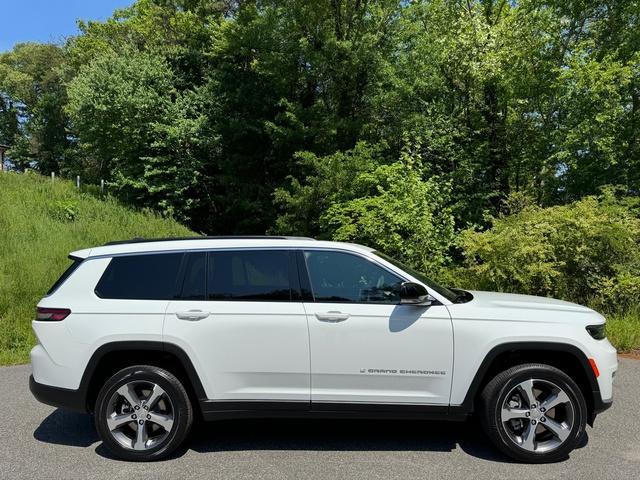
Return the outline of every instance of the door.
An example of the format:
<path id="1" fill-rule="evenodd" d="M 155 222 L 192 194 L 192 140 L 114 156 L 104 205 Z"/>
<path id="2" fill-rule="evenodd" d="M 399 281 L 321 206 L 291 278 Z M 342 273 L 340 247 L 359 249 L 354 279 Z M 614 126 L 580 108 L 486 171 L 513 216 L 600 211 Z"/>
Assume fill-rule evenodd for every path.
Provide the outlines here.
<path id="1" fill-rule="evenodd" d="M 305 314 L 299 295 L 294 254 L 286 250 L 242 250 L 189 253 L 186 260 L 183 285 L 178 300 L 170 302 L 166 314 L 164 329 L 165 341 L 179 345 L 189 353 L 200 376 L 209 399 L 221 401 L 302 401 L 309 405 L 310 394 L 309 338 Z"/>
<path id="2" fill-rule="evenodd" d="M 445 306 L 435 304 L 427 307 L 399 304 L 399 285 L 404 279 L 367 257 L 351 252 L 309 249 L 299 256 L 299 263 L 303 265 L 301 276 L 303 287 L 312 290 L 313 301 L 304 302 L 310 333 L 312 404 L 314 408 L 321 403 L 332 402 L 414 404 L 448 405 L 452 378 L 453 346 L 452 322 Z"/>

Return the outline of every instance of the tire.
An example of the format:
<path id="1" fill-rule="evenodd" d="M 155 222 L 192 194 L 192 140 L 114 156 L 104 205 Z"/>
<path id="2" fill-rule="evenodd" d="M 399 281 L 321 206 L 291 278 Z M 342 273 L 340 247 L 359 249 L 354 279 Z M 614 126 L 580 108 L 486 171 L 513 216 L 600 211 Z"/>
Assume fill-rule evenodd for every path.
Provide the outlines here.
<path id="1" fill-rule="evenodd" d="M 159 367 L 148 365 L 136 365 L 121 370 L 108 379 L 98 394 L 95 407 L 95 422 L 98 433 L 104 444 L 113 455 L 121 459 L 132 461 L 147 461 L 158 460 L 167 456 L 183 443 L 189 432 L 193 421 L 193 409 L 187 393 L 183 385 L 172 373 Z"/>
<path id="2" fill-rule="evenodd" d="M 521 364 L 508 369 L 498 374 L 486 385 L 481 395 L 480 419 L 486 433 L 497 447 L 508 456 L 518 461 L 529 463 L 548 463 L 563 460 L 580 442 L 585 432 L 587 416 L 587 406 L 581 390 L 569 376 L 557 368 L 543 364 Z"/>

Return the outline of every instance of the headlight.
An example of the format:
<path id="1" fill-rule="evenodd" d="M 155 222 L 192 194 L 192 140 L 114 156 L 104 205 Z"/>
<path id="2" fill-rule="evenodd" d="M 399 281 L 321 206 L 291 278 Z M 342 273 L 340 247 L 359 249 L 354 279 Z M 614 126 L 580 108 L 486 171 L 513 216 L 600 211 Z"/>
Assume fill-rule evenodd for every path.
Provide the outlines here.
<path id="1" fill-rule="evenodd" d="M 585 328 L 592 337 L 593 338 L 597 340 L 601 340 L 605 338 L 606 337 L 605 326 L 606 324 L 602 323 L 604 324 L 586 326 L 588 327 Z"/>

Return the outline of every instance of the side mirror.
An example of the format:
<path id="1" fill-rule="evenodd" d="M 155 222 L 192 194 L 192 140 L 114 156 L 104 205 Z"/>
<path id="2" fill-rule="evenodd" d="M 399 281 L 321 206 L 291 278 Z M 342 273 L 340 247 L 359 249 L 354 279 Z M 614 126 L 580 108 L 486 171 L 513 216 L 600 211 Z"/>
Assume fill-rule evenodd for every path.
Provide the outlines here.
<path id="1" fill-rule="evenodd" d="M 400 304 L 409 304 L 419 306 L 430 306 L 434 299 L 428 293 L 425 287 L 419 284 L 412 282 L 403 282 L 400 286 Z"/>

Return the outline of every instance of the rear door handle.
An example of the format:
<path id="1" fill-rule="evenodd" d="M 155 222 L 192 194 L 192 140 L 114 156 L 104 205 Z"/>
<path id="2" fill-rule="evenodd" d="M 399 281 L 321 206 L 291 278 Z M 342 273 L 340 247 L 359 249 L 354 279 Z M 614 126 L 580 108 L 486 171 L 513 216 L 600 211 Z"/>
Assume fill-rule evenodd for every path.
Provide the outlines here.
<path id="1" fill-rule="evenodd" d="M 196 321 L 201 320 L 208 317 L 211 313 L 200 310 L 191 310 L 187 311 L 176 312 L 177 318 L 183 320 Z"/>
<path id="2" fill-rule="evenodd" d="M 328 322 L 335 323 L 344 321 L 348 319 L 350 315 L 348 313 L 344 313 L 337 311 L 330 311 L 325 313 L 316 313 L 315 315 L 317 319 L 324 322 Z"/>

